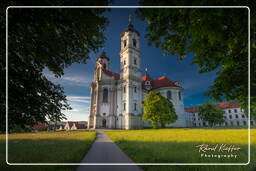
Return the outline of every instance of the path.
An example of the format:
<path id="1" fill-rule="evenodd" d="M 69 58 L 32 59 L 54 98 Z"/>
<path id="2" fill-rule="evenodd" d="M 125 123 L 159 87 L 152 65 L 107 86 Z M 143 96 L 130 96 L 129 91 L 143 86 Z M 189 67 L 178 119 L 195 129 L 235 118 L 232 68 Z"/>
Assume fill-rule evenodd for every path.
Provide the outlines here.
<path id="1" fill-rule="evenodd" d="M 97 130 L 97 134 L 96 139 L 92 146 L 84 158 L 81 162 L 82 163 L 134 163 L 127 155 L 123 153 L 119 147 L 104 133 L 104 130 Z M 109 171 L 142 171 L 138 166 L 134 165 L 84 165 L 80 165 L 77 169 L 77 171 L 102 171 L 100 170 Z"/>

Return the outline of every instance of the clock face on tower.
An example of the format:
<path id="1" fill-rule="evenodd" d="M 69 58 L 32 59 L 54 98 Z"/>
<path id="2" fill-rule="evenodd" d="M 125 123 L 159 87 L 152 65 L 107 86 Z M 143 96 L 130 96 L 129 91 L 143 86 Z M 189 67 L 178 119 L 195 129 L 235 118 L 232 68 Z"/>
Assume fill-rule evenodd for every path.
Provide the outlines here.
<path id="1" fill-rule="evenodd" d="M 146 81 L 145 81 L 144 85 L 145 89 L 149 91 L 150 90 L 152 89 L 151 83 L 152 82 L 148 80 Z"/>

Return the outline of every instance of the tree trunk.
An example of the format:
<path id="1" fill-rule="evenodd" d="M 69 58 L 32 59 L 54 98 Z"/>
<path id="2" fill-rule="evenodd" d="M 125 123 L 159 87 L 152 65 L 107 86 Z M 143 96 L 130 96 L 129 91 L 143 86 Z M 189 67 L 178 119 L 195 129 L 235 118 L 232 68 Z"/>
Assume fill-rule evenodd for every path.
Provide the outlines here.
<path id="1" fill-rule="evenodd" d="M 156 129 L 158 128 L 158 123 L 156 122 L 152 122 L 153 128 Z"/>
<path id="2" fill-rule="evenodd" d="M 161 123 L 161 127 L 163 128 L 167 128 L 166 127 L 164 123 Z"/>

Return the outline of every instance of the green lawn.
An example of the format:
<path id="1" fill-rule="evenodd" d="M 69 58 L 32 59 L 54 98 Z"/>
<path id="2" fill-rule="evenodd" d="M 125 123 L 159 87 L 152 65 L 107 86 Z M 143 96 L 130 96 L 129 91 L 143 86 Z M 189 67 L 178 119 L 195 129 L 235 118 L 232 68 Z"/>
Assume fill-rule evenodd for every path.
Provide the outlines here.
<path id="1" fill-rule="evenodd" d="M 179 129 L 162 129 L 156 130 L 152 129 L 142 130 L 132 130 L 106 131 L 107 135 L 129 156 L 137 163 L 202 163 L 209 162 L 221 163 L 225 162 L 234 163 L 247 163 L 247 141 L 248 129 L 189 129 L 177 128 Z M 222 170 L 241 171 L 256 170 L 255 164 L 256 150 L 256 129 L 251 129 L 251 152 L 252 163 L 248 166 L 140 166 L 146 170 L 169 170 L 173 171 L 178 170 L 205 171 Z M 214 158 L 207 158 L 201 157 L 196 146 L 203 143 L 211 145 L 221 144 L 234 145 L 241 148 L 241 150 L 231 153 L 239 156 L 236 158 L 220 158 L 222 159 Z M 207 154 L 230 154 L 227 152 L 207 152 Z"/>
<path id="2" fill-rule="evenodd" d="M 33 133 L 11 134 L 9 136 L 9 163 L 79 163 L 90 147 L 96 136 L 96 132 L 80 131 L 60 131 L 58 132 L 47 132 Z M 0 164 L 0 170 L 73 170 L 78 166 L 9 166 Z M 5 135 L 0 135 L 0 146 L 2 147 L 0 151 L 0 159 L 1 163 L 5 163 Z"/>

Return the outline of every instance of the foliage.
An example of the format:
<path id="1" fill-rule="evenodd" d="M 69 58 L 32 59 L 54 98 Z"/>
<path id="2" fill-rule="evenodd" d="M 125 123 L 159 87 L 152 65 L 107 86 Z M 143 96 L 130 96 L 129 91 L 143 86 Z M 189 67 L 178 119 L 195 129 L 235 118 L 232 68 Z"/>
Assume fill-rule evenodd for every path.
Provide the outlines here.
<path id="1" fill-rule="evenodd" d="M 52 121 L 58 121 L 65 117 L 61 111 L 70 109 L 64 94 L 63 88 L 50 82 L 43 74 L 43 70 L 47 68 L 54 73 L 56 77 L 61 77 L 65 68 L 76 62 L 85 64 L 91 52 L 96 52 L 99 48 L 103 47 L 105 37 L 103 33 L 104 29 L 108 23 L 107 19 L 101 15 L 106 9 L 99 9 L 89 8 L 85 9 L 55 8 L 48 9 L 44 8 L 9 8 L 8 11 L 8 101 L 9 130 L 16 124 L 26 127 L 35 124 L 38 122 L 45 122 L 47 118 Z M 9 5 L 52 5 L 51 1 L 46 0 L 38 2 L 34 1 L 22 2 L 16 1 L 0 2 L 0 14 L 1 12 L 0 22 L 2 31 L 0 36 L 4 41 L 5 33 L 5 8 Z M 1 91 L 1 121 L 5 120 L 3 116 L 5 112 L 5 73 L 6 69 L 5 62 L 3 55 L 0 60 L 1 78 L 0 87 Z M 58 0 L 55 5 L 107 5 L 109 1 L 81 1 L 71 2 L 67 0 Z M 4 52 L 4 44 L 2 41 L 1 46 L 1 52 Z M 1 131 L 5 130 L 4 124 L 1 124 Z"/>
<path id="2" fill-rule="evenodd" d="M 79 163 L 90 148 L 96 136 L 96 132 L 80 131 L 60 131 L 56 132 L 50 132 L 30 133 L 8 134 L 8 161 L 11 163 Z M 1 163 L 0 170 L 37 170 L 41 171 L 50 170 L 73 170 L 77 167 L 72 167 L 48 166 L 19 166 L 8 166 L 5 163 L 5 148 L 0 148 L 0 159 Z M 5 135 L 1 134 L 0 137 L 0 146 L 3 147 L 5 146 Z"/>
<path id="3" fill-rule="evenodd" d="M 137 11 L 141 20 L 146 20 L 148 24 L 147 28 L 148 34 L 146 35 L 150 45 L 154 44 L 162 50 L 164 54 L 179 54 L 179 60 L 183 60 L 187 56 L 191 57 L 190 51 L 193 53 L 192 60 L 192 64 L 198 64 L 199 73 L 203 73 L 212 71 L 216 71 L 216 77 L 207 95 L 215 100 L 220 101 L 224 98 L 229 101 L 237 99 L 243 108 L 247 108 L 248 96 L 248 8 L 242 8 L 168 8 L 141 8 Z M 227 0 L 210 2 L 206 1 L 181 1 L 175 0 L 171 1 L 161 0 L 157 4 L 163 6 L 167 5 L 171 6 L 180 5 L 195 5 L 199 6 L 210 5 L 226 5 L 231 3 Z M 250 93 L 252 107 L 256 108 L 256 58 L 251 55 L 251 95 Z M 255 9 L 255 3 L 252 1 L 241 1 L 237 0 L 232 2 L 232 5 L 246 5 L 251 7 L 251 28 L 255 29 L 256 24 Z M 256 32 L 252 30 L 251 35 L 251 54 L 256 52 L 255 38 Z M 155 1 L 140 0 L 140 5 L 152 5 Z"/>
<path id="4" fill-rule="evenodd" d="M 248 159 L 248 129 L 231 129 L 216 127 L 216 129 L 209 128 L 207 129 L 203 128 L 167 129 L 135 130 L 105 131 L 108 136 L 135 162 L 140 163 L 246 163 Z M 254 128 L 251 132 L 251 161 L 249 165 L 245 166 L 227 166 L 223 169 L 224 166 L 176 166 L 156 166 L 158 167 L 150 166 L 144 167 L 141 169 L 153 171 L 155 170 L 160 171 L 176 171 L 183 170 L 196 171 L 214 171 L 218 170 L 247 171 L 255 170 L 256 166 L 256 132 Z M 219 144 L 235 145 L 242 148 L 237 152 L 233 152 L 233 154 L 238 154 L 238 159 L 230 158 L 231 159 L 223 158 L 207 158 L 201 157 L 196 146 L 200 144 L 208 144 L 212 146 Z M 210 154 L 215 153 L 220 154 L 219 151 L 215 152 L 211 151 L 205 154 Z M 231 154 L 227 152 L 222 152 L 222 154 Z"/>
<path id="5" fill-rule="evenodd" d="M 205 104 L 199 106 L 199 109 L 198 114 L 200 118 L 204 121 L 208 121 L 211 127 L 212 126 L 214 125 L 212 124 L 218 124 L 216 123 L 220 124 L 224 122 L 224 116 L 223 118 L 224 111 L 223 111 L 216 106 L 216 105 L 210 102 L 206 102 Z"/>
<path id="6" fill-rule="evenodd" d="M 150 91 L 146 97 L 146 98 L 143 104 L 144 112 L 143 116 L 142 117 L 143 121 L 145 121 L 149 120 L 152 124 L 154 128 L 158 128 L 158 123 L 161 123 L 162 125 L 166 124 L 170 124 L 176 121 L 177 120 L 177 116 L 174 108 L 172 102 L 171 102 L 167 99 L 165 97 L 161 96 L 161 94 L 154 91 Z"/>

